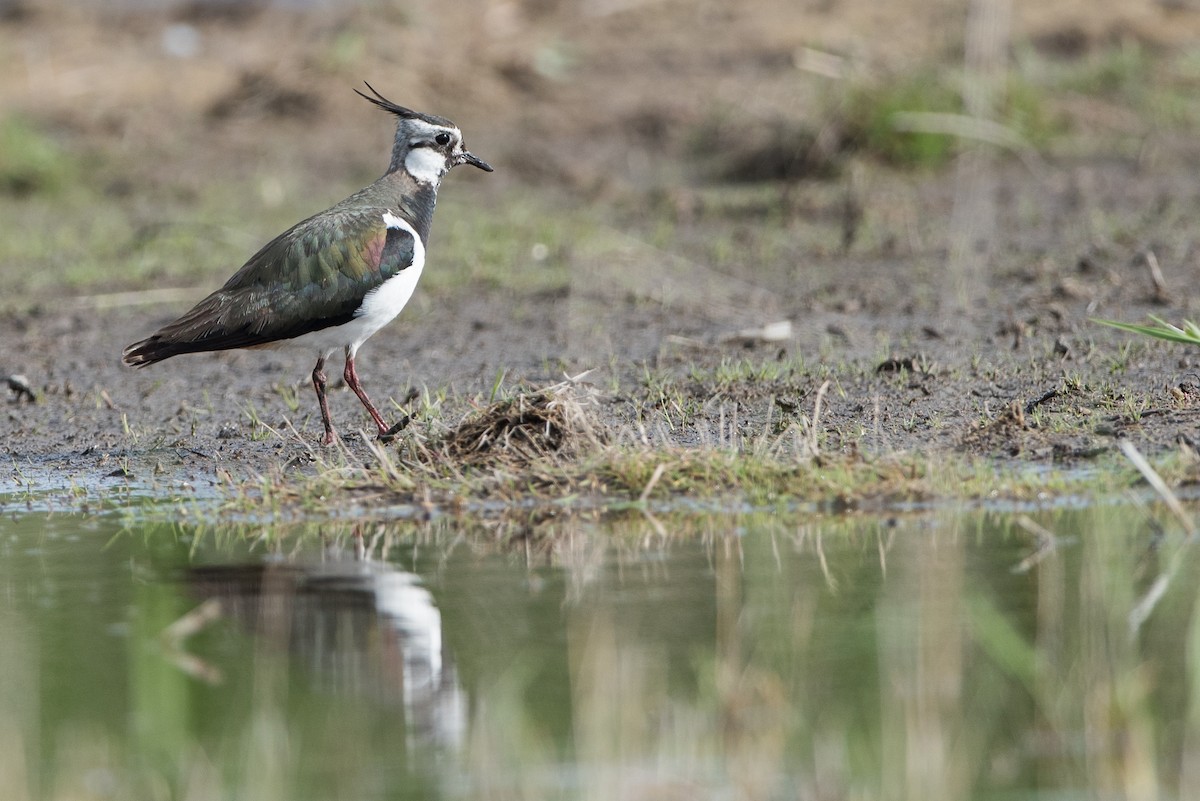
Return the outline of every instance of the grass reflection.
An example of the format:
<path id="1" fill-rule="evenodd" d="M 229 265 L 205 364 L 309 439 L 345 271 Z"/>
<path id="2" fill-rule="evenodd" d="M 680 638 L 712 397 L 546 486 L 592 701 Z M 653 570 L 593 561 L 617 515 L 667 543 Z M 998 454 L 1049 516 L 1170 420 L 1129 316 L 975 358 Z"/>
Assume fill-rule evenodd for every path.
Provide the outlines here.
<path id="1" fill-rule="evenodd" d="M 1198 769 L 1197 568 L 1190 547 L 1138 506 L 1043 512 L 1022 523 L 1013 515 L 950 512 L 890 519 L 790 520 L 769 516 L 602 521 L 570 519 L 466 527 L 451 519 L 398 527 L 271 531 L 251 539 L 182 537 L 165 530 L 95 544 L 57 532 L 19 531 L 0 552 L 0 640 L 0 781 L 12 799 L 579 798 L 896 799 L 1089 796 L 1135 799 L 1185 797 Z M 206 599 L 220 606 L 221 617 L 176 645 L 215 672 L 186 672 L 161 633 Z M 1133 625 L 1148 591 L 1168 569 L 1172 580 L 1144 623 Z M 373 563 L 354 560 L 355 546 L 377 557 Z"/>

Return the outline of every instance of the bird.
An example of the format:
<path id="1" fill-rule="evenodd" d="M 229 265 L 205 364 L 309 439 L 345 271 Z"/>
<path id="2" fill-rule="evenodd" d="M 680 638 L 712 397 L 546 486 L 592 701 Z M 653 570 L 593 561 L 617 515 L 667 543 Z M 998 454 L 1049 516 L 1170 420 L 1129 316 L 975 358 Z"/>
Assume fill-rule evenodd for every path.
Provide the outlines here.
<path id="1" fill-rule="evenodd" d="M 364 80 L 370 95 L 355 89 L 362 98 L 396 117 L 395 138 L 387 171 L 372 184 L 319 213 L 301 221 L 264 245 L 221 287 L 176 320 L 123 350 L 123 363 L 139 369 L 180 354 L 247 348 L 304 347 L 318 356 L 311 376 L 324 428 L 323 445 L 330 445 L 337 439 L 328 408 L 325 361 L 339 349 L 344 350 L 344 379 L 377 426 L 379 440 L 391 440 L 408 423 L 408 417 L 390 427 L 362 388 L 354 362 L 361 344 L 397 316 L 410 299 L 424 267 L 428 237 L 440 182 L 453 167 L 466 163 L 489 173 L 494 168 L 466 149 L 460 128 L 444 117 L 417 112 L 388 100 Z"/>

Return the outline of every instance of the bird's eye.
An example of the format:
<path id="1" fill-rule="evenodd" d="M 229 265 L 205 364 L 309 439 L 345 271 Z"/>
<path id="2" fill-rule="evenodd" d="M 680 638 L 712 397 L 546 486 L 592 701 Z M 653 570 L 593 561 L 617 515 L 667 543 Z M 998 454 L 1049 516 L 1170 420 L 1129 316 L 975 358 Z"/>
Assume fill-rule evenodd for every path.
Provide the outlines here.
<path id="1" fill-rule="evenodd" d="M 450 134 L 444 132 L 436 135 L 435 137 L 435 141 L 438 145 L 445 146 L 450 144 L 452 138 Z"/>

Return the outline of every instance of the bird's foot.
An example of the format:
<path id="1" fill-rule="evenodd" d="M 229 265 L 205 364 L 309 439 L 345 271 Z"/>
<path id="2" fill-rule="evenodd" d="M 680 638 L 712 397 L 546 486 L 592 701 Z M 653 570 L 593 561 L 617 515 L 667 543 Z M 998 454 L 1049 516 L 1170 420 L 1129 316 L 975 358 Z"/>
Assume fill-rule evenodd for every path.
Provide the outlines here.
<path id="1" fill-rule="evenodd" d="M 378 435 L 378 439 L 383 442 L 390 442 L 403 430 L 409 425 L 412 419 L 411 415 L 405 414 L 403 418 L 397 423 L 388 429 L 381 429 Z"/>

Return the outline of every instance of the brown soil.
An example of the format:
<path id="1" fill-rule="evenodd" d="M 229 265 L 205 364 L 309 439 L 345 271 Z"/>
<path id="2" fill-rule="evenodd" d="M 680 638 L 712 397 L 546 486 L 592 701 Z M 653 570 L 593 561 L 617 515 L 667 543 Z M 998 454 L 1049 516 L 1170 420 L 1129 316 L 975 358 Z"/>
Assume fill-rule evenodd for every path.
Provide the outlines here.
<path id="1" fill-rule="evenodd" d="M 826 453 L 955 452 L 1011 463 L 1077 464 L 1110 452 L 1119 436 L 1154 454 L 1193 442 L 1200 417 L 1200 356 L 1185 348 L 1138 341 L 1088 321 L 1091 316 L 1140 321 L 1149 312 L 1177 321 L 1195 314 L 1188 290 L 1200 275 L 1194 240 L 1196 146 L 1105 104 L 1061 98 L 1076 126 L 1103 125 L 1113 146 L 1052 153 L 1034 167 L 1003 154 L 967 149 L 944 170 L 911 172 L 851 160 L 826 176 L 791 173 L 750 189 L 731 180 L 727 165 L 759 147 L 771 125 L 820 130 L 818 114 L 837 85 L 799 65 L 816 49 L 859 71 L 883 72 L 960 59 L 965 13 L 961 3 L 796 3 L 570 2 L 420 4 L 405 14 L 373 4 L 345 11 L 234 10 L 234 4 L 196 3 L 161 12 L 104 13 L 0 3 L 0 105 L 44 122 L 80 153 L 110 153 L 126 182 L 111 201 L 151 219 L 156 198 L 268 165 L 302 173 L 315 210 L 354 189 L 347 176 L 369 176 L 383 160 L 379 120 L 348 90 L 364 77 L 396 100 L 455 118 L 473 150 L 496 165 L 496 176 L 450 176 L 442 197 L 504 213 L 512 197 L 538 198 L 545 208 L 590 209 L 615 245 L 561 253 L 573 276 L 564 290 L 528 292 L 480 285 L 423 295 L 360 352 L 360 373 L 377 401 L 406 399 L 410 387 L 446 388 L 445 421 L 457 421 L 488 396 L 500 370 L 507 385 L 545 386 L 587 369 L 602 399 L 597 411 L 615 440 L 688 446 L 727 441 L 733 419 L 742 437 L 811 414 L 818 386 L 831 380 L 820 421 Z M 21 487 L 188 485 L 199 491 L 305 459 L 321 430 L 307 379 L 310 357 L 278 350 L 197 355 L 136 372 L 120 365 L 120 350 L 187 308 L 185 303 L 99 308 L 85 299 L 38 296 L 11 300 L 0 323 L 0 375 L 23 374 L 37 399 L 13 391 L 0 418 L 0 442 L 13 467 L 0 474 L 0 494 Z M 1150 50 L 1170 49 L 1200 30 L 1200 14 L 1146 3 L 1140 12 L 1096 12 L 1091 4 L 1064 0 L 1017 11 L 1012 37 L 1070 58 L 1130 37 Z M 354 432 L 369 423 L 351 392 L 332 393 L 333 414 L 352 452 L 366 453 Z M 199 32 L 201 48 L 187 59 L 169 56 L 160 43 L 171 24 Z M 720 380 L 715 368 L 738 360 L 789 365 L 778 374 Z M 783 319 L 794 324 L 790 336 L 772 342 L 738 333 Z M 718 153 L 696 151 L 699 133 L 719 117 Z M 276 232 L 232 217 L 221 223 L 263 239 Z M 1164 285 L 1153 282 L 1147 253 L 1161 266 Z M 254 418 L 286 435 L 264 436 Z"/>

